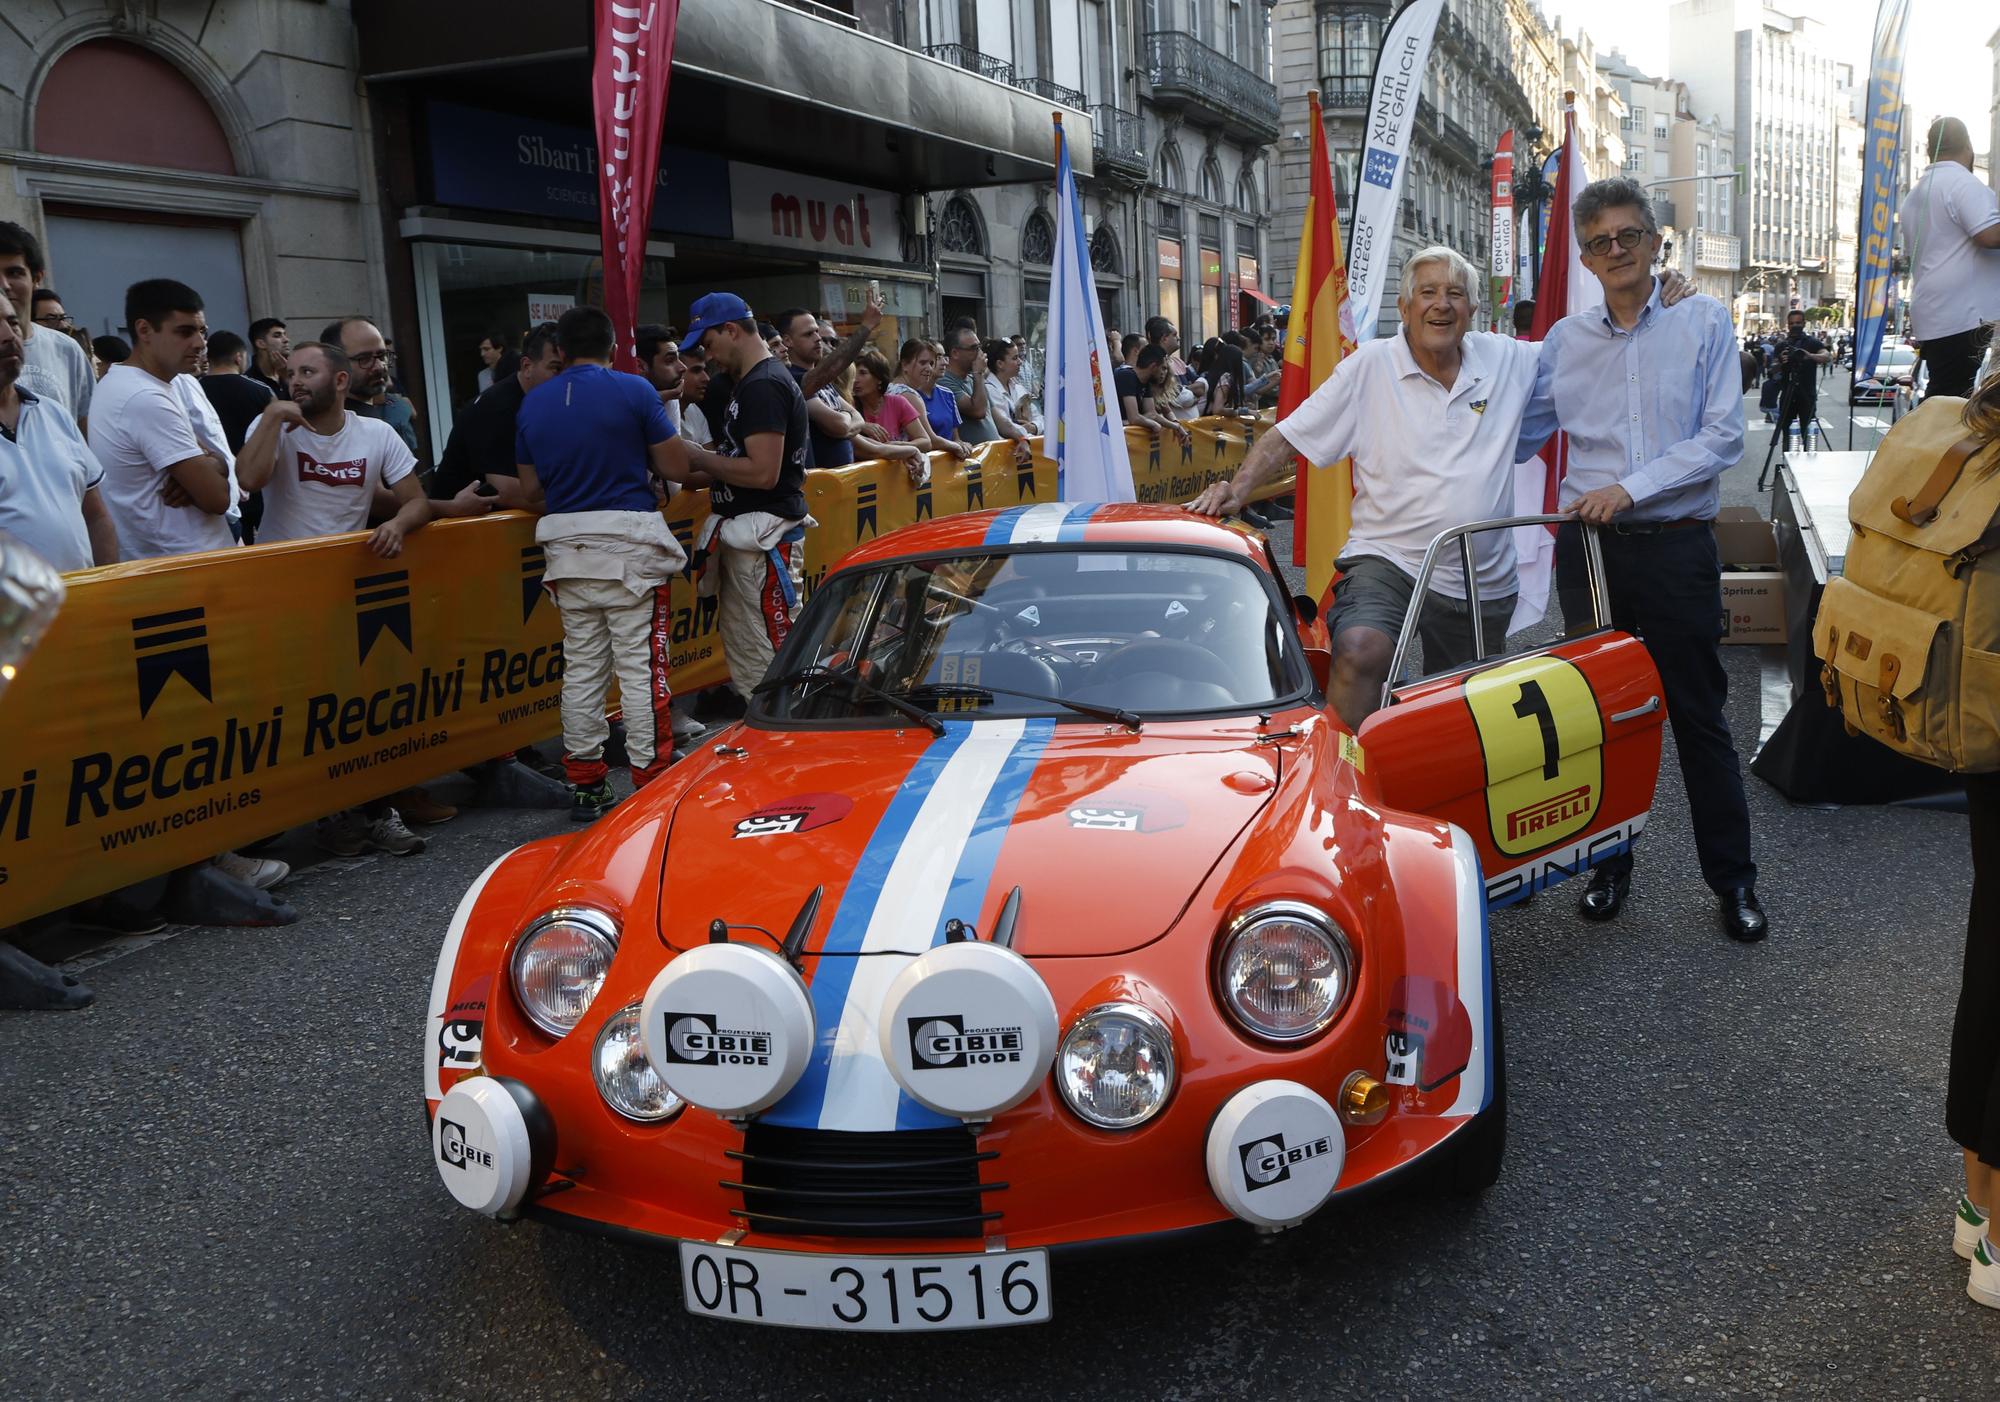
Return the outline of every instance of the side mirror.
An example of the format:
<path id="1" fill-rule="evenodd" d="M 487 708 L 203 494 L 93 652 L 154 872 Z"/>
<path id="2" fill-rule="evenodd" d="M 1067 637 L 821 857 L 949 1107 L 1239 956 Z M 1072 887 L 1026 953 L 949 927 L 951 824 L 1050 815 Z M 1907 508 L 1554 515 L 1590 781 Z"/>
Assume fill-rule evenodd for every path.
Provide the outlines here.
<path id="1" fill-rule="evenodd" d="M 1319 617 L 1318 605 L 1311 597 L 1301 593 L 1292 596 L 1292 606 L 1301 624 L 1310 627 Z"/>

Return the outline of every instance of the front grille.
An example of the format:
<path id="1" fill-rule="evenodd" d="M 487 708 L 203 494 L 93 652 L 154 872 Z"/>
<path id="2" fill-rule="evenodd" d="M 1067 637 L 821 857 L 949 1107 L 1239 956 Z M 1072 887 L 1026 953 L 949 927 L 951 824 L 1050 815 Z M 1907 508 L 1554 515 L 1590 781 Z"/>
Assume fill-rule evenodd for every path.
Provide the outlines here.
<path id="1" fill-rule="evenodd" d="M 742 1193 L 743 1207 L 731 1212 L 751 1230 L 796 1235 L 910 1237 L 981 1237 L 1002 1213 L 986 1207 L 982 1195 L 1007 1188 L 1004 1182 L 981 1183 L 978 1166 L 998 1153 L 978 1150 L 975 1133 L 964 1127 L 888 1132 L 841 1132 L 753 1123 L 746 1129 L 743 1149 L 726 1151 L 742 1164 L 741 1181 L 724 1180 L 722 1187 Z"/>

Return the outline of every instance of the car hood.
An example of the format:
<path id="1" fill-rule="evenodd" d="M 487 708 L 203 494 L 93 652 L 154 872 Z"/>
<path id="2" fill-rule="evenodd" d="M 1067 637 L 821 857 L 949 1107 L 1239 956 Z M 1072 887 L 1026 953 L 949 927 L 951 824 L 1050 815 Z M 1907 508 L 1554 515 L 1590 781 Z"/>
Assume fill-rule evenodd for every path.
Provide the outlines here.
<path id="1" fill-rule="evenodd" d="M 806 953 L 922 952 L 951 918 L 962 920 L 984 937 L 1013 887 L 1023 890 L 1014 948 L 1031 957 L 1103 955 L 1137 948 L 1165 934 L 1224 853 L 1270 801 L 1280 776 L 1278 746 L 1258 745 L 1254 719 L 1149 724 L 1142 733 L 1044 720 L 949 721 L 943 738 L 918 729 L 793 732 L 738 729 L 729 738 L 748 753 L 723 758 L 691 783 L 674 808 L 659 903 L 661 935 L 676 950 L 704 941 L 713 920 L 763 928 L 781 939 L 812 889 L 825 887 Z"/>

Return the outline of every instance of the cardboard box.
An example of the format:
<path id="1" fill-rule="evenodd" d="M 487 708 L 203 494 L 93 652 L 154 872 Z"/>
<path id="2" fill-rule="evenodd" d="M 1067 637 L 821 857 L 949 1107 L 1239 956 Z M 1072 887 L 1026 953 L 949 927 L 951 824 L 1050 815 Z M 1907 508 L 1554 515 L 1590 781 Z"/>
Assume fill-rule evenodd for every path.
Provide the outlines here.
<path id="1" fill-rule="evenodd" d="M 1721 588 L 1724 611 L 1723 643 L 1748 645 L 1781 644 L 1787 640 L 1784 576 L 1778 568 L 1776 544 L 1771 524 L 1752 507 L 1721 507 L 1714 525 L 1722 568 Z"/>

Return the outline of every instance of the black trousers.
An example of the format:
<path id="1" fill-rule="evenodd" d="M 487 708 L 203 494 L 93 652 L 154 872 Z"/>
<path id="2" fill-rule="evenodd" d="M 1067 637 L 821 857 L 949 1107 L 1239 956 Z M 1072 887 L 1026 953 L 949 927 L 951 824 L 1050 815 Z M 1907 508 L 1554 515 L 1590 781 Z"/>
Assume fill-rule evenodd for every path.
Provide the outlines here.
<path id="1" fill-rule="evenodd" d="M 1781 444 L 1786 444 L 1789 433 L 1796 431 L 1803 443 L 1807 435 L 1807 427 L 1817 419 L 1817 386 L 1813 381 L 1807 380 L 1790 386 L 1781 392 L 1775 434 Z"/>
<path id="2" fill-rule="evenodd" d="M 1946 1104 L 1946 1125 L 1951 1138 L 1992 1167 L 2000 1167 L 2000 773 L 1965 775 L 1970 814 L 1973 879 L 1961 991 L 1953 1026 Z"/>
<path id="3" fill-rule="evenodd" d="M 1990 326 L 1979 326 L 1952 336 L 1933 339 L 1922 343 L 1922 355 L 1929 374 L 1925 398 L 1941 396 L 1969 397 L 1974 386 L 1974 379 L 1992 334 Z"/>
<path id="4" fill-rule="evenodd" d="M 1704 881 L 1717 892 L 1754 885 L 1758 871 L 1752 858 L 1749 819 L 1740 765 L 1726 719 L 1727 675 L 1718 654 L 1723 621 L 1718 550 L 1711 527 L 1692 527 L 1646 535 L 1622 535 L 1608 528 L 1600 531 L 1614 626 L 1642 638 L 1659 672 L 1689 802 L 1698 857 Z M 1592 611 L 1580 524 L 1563 525 L 1557 540 L 1556 583 L 1561 606 L 1572 633 L 1587 630 Z M 1602 864 L 1611 873 L 1630 872 L 1630 853 Z"/>

